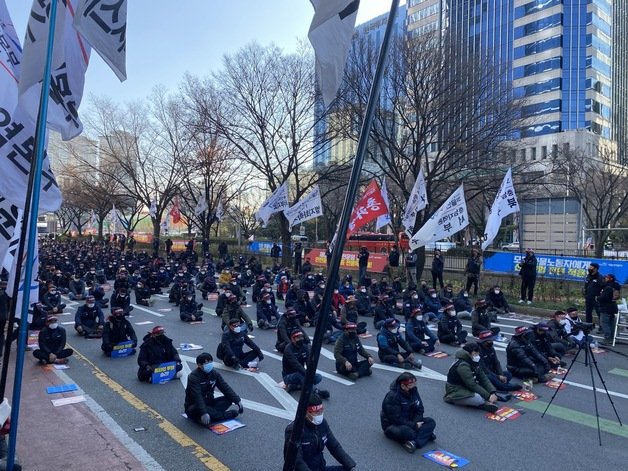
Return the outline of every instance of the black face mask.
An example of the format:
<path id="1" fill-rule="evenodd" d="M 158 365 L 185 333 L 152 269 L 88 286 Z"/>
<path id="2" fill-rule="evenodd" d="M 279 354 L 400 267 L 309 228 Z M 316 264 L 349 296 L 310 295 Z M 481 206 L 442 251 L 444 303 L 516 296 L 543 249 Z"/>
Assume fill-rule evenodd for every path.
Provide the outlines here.
<path id="1" fill-rule="evenodd" d="M 355 339 L 357 336 L 357 332 L 348 332 L 347 334 L 348 338 Z"/>
<path id="2" fill-rule="evenodd" d="M 493 342 L 492 341 L 488 341 L 484 343 L 487 348 L 491 348 L 493 346 Z"/>
<path id="3" fill-rule="evenodd" d="M 296 346 L 298 347 L 302 347 L 304 344 L 304 340 L 300 339 L 302 340 L 297 340 L 295 343 Z"/>

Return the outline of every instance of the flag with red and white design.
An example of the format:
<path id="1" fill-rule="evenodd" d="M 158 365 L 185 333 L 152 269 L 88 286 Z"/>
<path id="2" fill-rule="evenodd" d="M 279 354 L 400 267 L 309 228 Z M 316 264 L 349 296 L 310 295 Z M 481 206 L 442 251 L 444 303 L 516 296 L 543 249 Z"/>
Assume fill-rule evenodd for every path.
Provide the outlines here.
<path id="1" fill-rule="evenodd" d="M 361 228 L 378 217 L 388 213 L 388 208 L 380 189 L 376 181 L 372 180 L 365 190 L 353 209 L 349 222 L 347 233 L 347 238 L 352 234 L 356 232 Z"/>

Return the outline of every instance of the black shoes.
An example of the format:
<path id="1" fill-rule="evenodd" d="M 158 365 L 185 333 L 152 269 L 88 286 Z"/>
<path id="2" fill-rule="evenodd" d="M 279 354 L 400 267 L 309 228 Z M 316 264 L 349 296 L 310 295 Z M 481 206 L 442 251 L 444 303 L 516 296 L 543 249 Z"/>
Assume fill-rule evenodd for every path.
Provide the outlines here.
<path id="1" fill-rule="evenodd" d="M 410 440 L 405 442 L 402 445 L 405 450 L 410 453 L 414 453 L 416 449 L 416 446 L 414 442 Z"/>
<path id="2" fill-rule="evenodd" d="M 486 411 L 493 413 L 495 413 L 499 408 L 497 405 L 489 402 L 485 402 L 484 404 L 480 406 L 480 408 Z"/>

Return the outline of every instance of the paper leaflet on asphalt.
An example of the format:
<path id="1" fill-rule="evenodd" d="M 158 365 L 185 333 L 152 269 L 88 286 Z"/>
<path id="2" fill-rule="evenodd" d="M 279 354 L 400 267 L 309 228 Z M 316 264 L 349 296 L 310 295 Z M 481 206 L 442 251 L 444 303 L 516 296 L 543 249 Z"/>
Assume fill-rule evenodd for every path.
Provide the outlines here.
<path id="1" fill-rule="evenodd" d="M 509 168 L 505 176 L 497 193 L 488 218 L 484 236 L 484 241 L 482 244 L 482 250 L 485 250 L 493 241 L 498 232 L 503 218 L 508 215 L 520 211 L 520 209 L 513 185 L 511 168 Z"/>

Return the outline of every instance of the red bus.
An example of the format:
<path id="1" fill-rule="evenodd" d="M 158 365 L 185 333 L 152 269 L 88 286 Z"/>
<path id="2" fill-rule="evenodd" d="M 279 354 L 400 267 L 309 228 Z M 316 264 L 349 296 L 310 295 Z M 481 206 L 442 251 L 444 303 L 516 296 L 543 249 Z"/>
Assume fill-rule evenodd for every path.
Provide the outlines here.
<path id="1" fill-rule="evenodd" d="M 388 253 L 393 246 L 397 243 L 400 251 L 405 252 L 409 251 L 409 238 L 407 234 L 403 232 L 398 233 L 398 243 L 396 242 L 393 234 L 384 234 L 372 232 L 361 232 L 351 236 L 345 243 L 345 250 L 358 251 L 360 247 L 365 246 L 370 252 L 377 253 Z"/>

